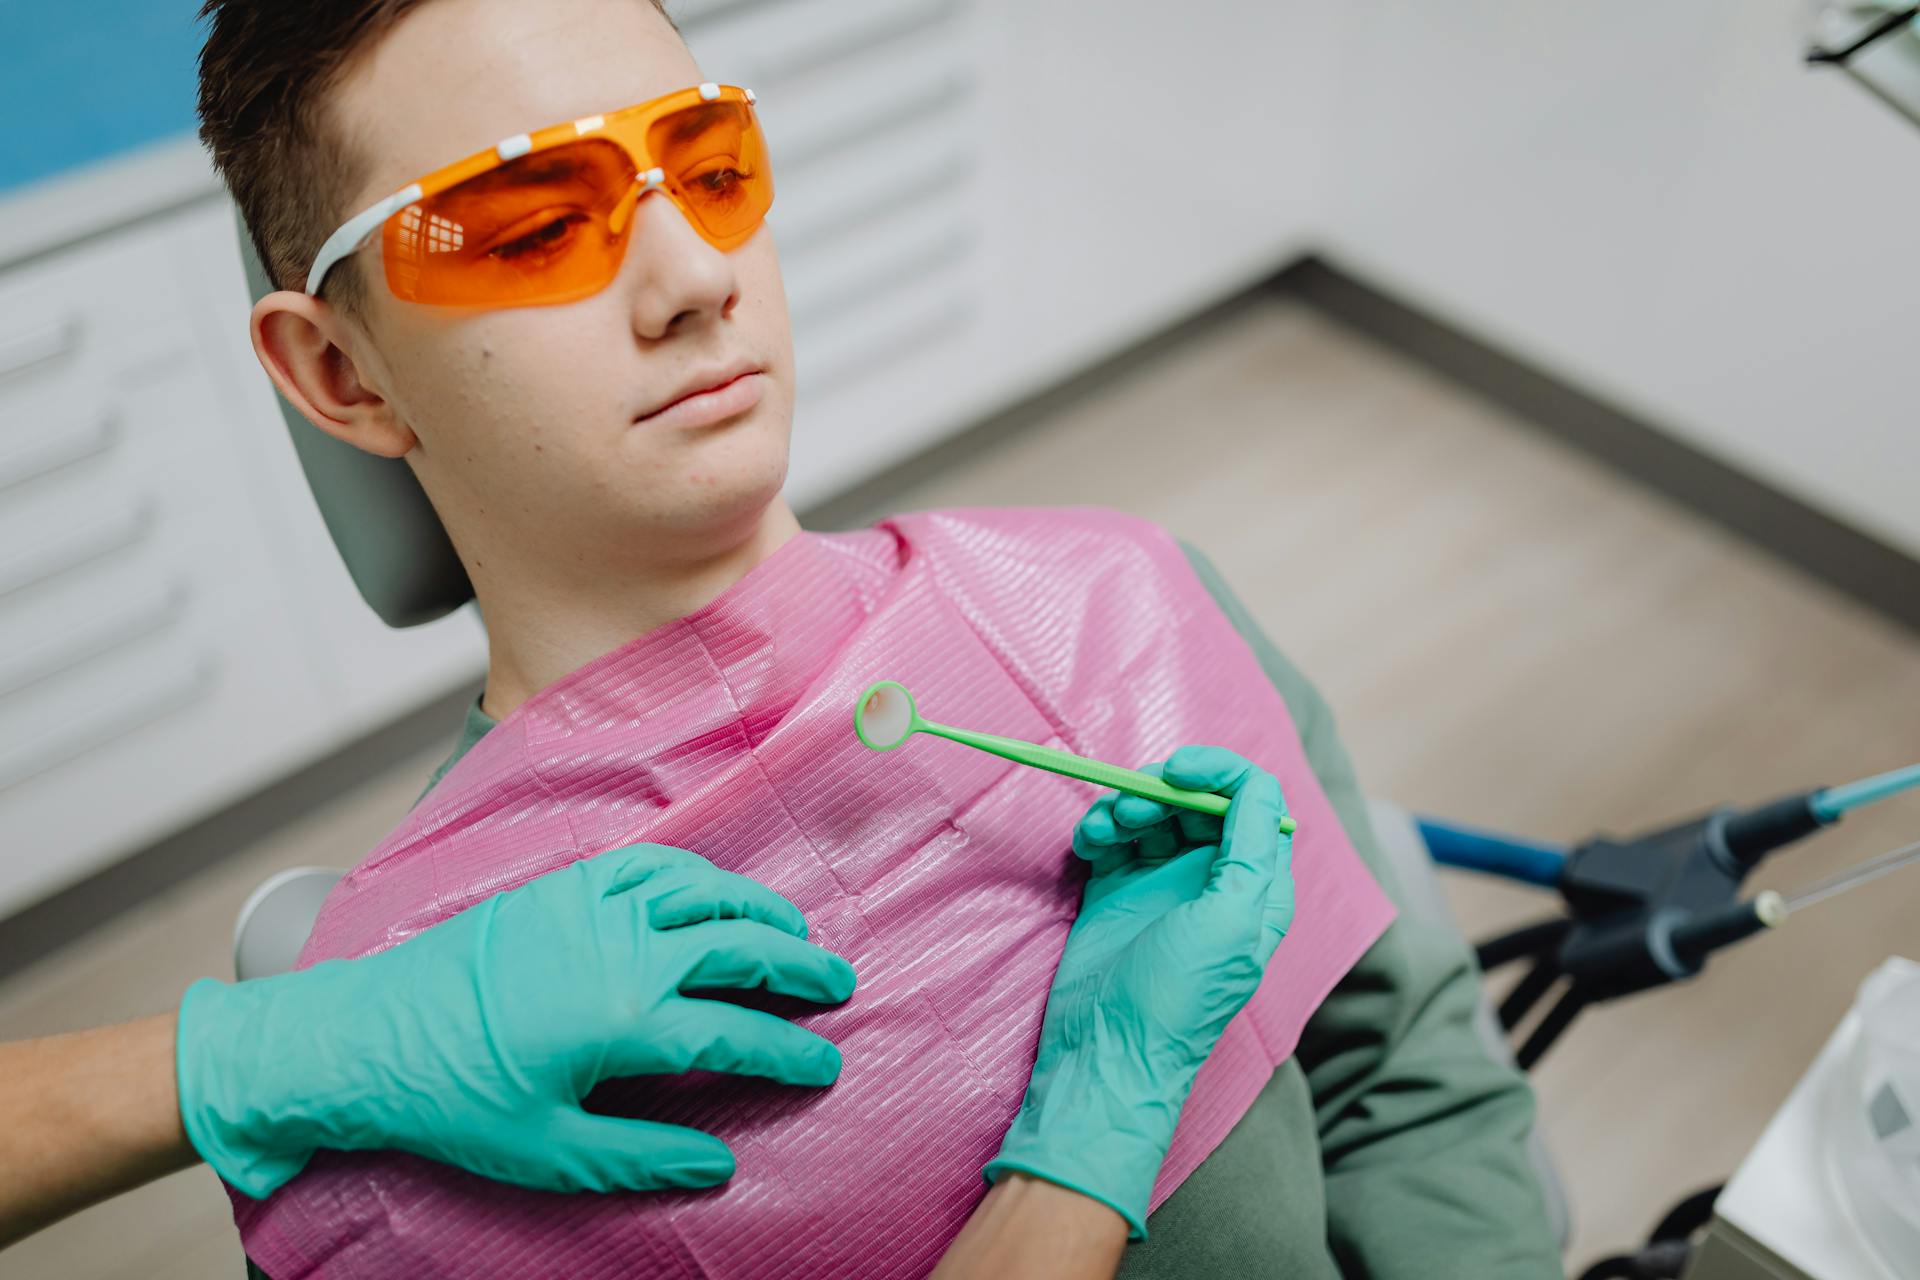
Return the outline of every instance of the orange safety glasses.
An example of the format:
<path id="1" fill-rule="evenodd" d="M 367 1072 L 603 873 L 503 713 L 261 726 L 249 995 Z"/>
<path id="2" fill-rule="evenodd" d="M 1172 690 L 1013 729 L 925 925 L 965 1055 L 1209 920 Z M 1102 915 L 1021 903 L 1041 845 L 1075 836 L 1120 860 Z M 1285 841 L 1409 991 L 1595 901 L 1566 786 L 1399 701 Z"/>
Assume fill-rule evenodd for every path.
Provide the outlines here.
<path id="1" fill-rule="evenodd" d="M 610 114 L 582 119 L 511 138 L 432 173 L 348 220 L 323 245 L 308 277 L 306 293 L 317 296 L 328 271 L 380 233 L 387 287 L 400 300 L 434 305 L 500 307 L 565 303 L 588 296 L 608 285 L 621 267 L 639 196 L 657 190 L 676 203 L 694 229 L 715 248 L 729 252 L 755 233 L 773 200 L 772 178 L 750 90 L 707 83 Z"/>

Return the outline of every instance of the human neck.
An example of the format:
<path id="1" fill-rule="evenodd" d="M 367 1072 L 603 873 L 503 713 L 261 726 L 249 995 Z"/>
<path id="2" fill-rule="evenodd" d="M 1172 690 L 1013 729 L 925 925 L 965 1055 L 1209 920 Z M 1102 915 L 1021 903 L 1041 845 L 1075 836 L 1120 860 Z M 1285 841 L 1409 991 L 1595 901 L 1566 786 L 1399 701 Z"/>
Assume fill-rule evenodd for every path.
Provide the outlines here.
<path id="1" fill-rule="evenodd" d="M 568 673 L 658 627 L 692 613 L 715 599 L 802 530 L 784 498 L 776 498 L 742 537 L 667 562 L 609 567 L 583 577 L 562 578 L 534 575 L 510 584 L 491 574 L 475 582 L 489 638 L 489 670 L 481 710 L 498 721 L 535 693 Z"/>

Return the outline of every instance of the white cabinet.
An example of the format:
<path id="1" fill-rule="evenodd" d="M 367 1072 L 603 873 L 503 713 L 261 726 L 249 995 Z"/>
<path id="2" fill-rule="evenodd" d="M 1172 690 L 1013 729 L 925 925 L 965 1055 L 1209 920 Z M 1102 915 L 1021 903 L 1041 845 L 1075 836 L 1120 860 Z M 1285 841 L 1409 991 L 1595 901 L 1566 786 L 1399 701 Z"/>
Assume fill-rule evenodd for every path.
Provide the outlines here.
<path id="1" fill-rule="evenodd" d="M 995 314 L 987 356 L 1003 397 L 1026 394 L 1269 275 L 1309 245 L 1324 200 L 1325 122 L 1334 72 L 1326 54 L 1341 5 L 1332 0 L 1247 3 L 1242 0 L 1103 0 L 1098 5 L 1026 0 L 980 0 L 981 26 L 991 39 L 983 66 L 986 130 L 993 142 L 989 177 Z"/>
<path id="2" fill-rule="evenodd" d="M 187 324 L 172 255 L 181 227 L 164 220 L 0 278 L 0 349 L 29 354 L 0 379 L 0 818 L 0 904 L 18 903 L 204 812 L 302 758 L 322 704 L 285 605 L 278 563 L 249 506 L 250 470 L 230 443 L 217 376 Z"/>
<path id="3" fill-rule="evenodd" d="M 464 615 L 413 633 L 389 633 L 359 601 L 326 540 L 265 381 L 246 343 L 247 300 L 225 201 L 214 197 L 0 276 L 0 914 L 72 881 L 278 778 L 371 728 L 479 673 L 484 654 L 475 623 Z"/>
<path id="4" fill-rule="evenodd" d="M 1920 203 L 1920 130 L 1840 72 L 1809 69 L 1803 61 L 1812 6 L 1801 0 L 1625 0 L 1604 4 L 1517 5 L 1506 0 L 1368 0 L 1345 7 L 1326 243 L 1336 258 L 1393 293 L 1638 414 L 1698 447 L 1910 552 L 1920 555 L 1920 433 L 1912 427 L 1920 296 L 1905 247 Z"/>

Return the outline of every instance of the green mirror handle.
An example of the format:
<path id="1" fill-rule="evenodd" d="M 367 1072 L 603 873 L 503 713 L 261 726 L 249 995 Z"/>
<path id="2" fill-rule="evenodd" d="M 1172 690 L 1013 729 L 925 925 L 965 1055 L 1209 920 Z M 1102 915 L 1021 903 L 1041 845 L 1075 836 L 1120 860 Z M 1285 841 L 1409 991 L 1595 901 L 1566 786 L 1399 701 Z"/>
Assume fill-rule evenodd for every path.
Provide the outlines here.
<path id="1" fill-rule="evenodd" d="M 1223 817 L 1231 804 L 1229 798 L 1215 793 L 1179 788 L 1151 775 L 1030 742 L 921 721 L 916 728 L 1022 764 L 1174 806 Z M 1297 829 L 1294 819 L 1284 816 L 1278 825 L 1282 833 L 1291 834 Z"/>

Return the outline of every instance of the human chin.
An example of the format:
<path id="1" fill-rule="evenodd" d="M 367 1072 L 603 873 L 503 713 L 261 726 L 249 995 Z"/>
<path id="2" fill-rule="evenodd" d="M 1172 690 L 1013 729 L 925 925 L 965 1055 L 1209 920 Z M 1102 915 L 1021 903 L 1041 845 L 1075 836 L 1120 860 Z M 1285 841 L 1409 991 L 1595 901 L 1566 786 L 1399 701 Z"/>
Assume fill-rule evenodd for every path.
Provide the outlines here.
<path id="1" fill-rule="evenodd" d="M 779 495 L 780 486 L 761 477 L 707 474 L 697 481 L 689 478 L 680 483 L 670 497 L 647 503 L 634 531 L 650 546 L 692 548 L 704 555 L 727 549 L 753 538 Z"/>

